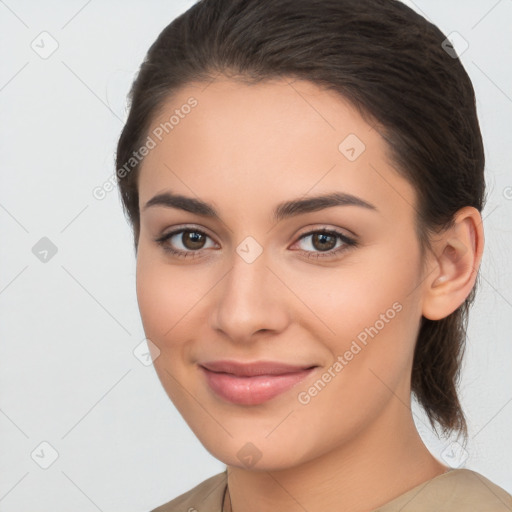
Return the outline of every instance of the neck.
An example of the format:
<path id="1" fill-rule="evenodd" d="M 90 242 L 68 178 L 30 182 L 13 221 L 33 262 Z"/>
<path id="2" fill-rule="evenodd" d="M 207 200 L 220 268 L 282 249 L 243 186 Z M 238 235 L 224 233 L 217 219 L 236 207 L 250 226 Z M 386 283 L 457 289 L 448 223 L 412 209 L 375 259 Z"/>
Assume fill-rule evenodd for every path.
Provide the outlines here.
<path id="1" fill-rule="evenodd" d="M 371 425 L 351 440 L 314 459 L 286 469 L 253 470 L 232 466 L 227 466 L 228 482 L 227 510 L 234 512 L 268 512 L 278 510 L 282 512 L 319 512 L 328 509 L 338 510 L 343 503 L 343 510 L 358 512 L 371 511 L 383 505 L 414 487 L 445 472 L 448 468 L 438 462 L 430 453 L 423 443 L 417 431 L 410 411 L 398 400 L 393 400 L 388 410 Z"/>

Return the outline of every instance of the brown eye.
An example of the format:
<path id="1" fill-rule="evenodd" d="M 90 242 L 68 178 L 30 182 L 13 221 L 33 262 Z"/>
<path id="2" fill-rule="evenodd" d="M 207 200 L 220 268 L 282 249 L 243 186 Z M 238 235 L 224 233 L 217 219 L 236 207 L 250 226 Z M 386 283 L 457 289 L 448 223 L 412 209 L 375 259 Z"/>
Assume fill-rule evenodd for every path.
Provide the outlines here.
<path id="1" fill-rule="evenodd" d="M 317 233 L 312 236 L 312 244 L 315 249 L 322 251 L 327 251 L 333 249 L 336 245 L 337 237 L 329 234 L 323 233 Z"/>
<path id="2" fill-rule="evenodd" d="M 352 247 L 356 247 L 359 243 L 354 239 L 347 236 L 342 233 L 335 230 L 322 229 L 309 232 L 300 237 L 299 242 L 306 246 L 306 250 L 302 247 L 301 252 L 309 258 L 334 257 Z"/>
<path id="3" fill-rule="evenodd" d="M 185 248 L 192 250 L 198 250 L 203 248 L 206 238 L 202 233 L 195 231 L 191 231 L 187 230 L 182 232 L 181 241 Z"/>
<path id="4" fill-rule="evenodd" d="M 215 244 L 207 234 L 197 229 L 179 229 L 160 237 L 155 240 L 165 251 L 174 256 L 185 257 L 194 257 L 199 255 L 203 249 L 216 246 Z M 208 246 L 205 245 L 209 239 L 212 245 Z"/>

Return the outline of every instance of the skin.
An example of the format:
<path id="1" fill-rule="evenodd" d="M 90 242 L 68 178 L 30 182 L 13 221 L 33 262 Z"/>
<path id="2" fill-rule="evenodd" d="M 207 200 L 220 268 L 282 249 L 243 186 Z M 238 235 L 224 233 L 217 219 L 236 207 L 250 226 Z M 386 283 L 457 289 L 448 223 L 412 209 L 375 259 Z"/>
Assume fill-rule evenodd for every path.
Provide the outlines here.
<path id="1" fill-rule="evenodd" d="M 459 211 L 453 228 L 436 237 L 424 268 L 414 228 L 416 196 L 413 186 L 398 174 L 387 157 L 385 141 L 346 100 L 309 82 L 283 79 L 248 85 L 222 77 L 209 84 L 189 84 L 168 101 L 151 126 L 155 128 L 193 95 L 199 104 L 144 158 L 139 177 L 141 227 L 137 258 L 137 295 L 145 334 L 154 344 L 154 365 L 166 392 L 207 451 L 227 465 L 232 508 L 235 512 L 298 511 L 323 511 L 330 507 L 353 511 L 370 511 L 427 480 L 444 473 L 447 468 L 430 454 L 417 433 L 410 408 L 410 373 L 421 316 L 439 320 L 459 307 L 472 289 L 483 250 L 483 236 L 480 213 L 470 206 Z M 221 359 L 248 361 L 267 360 L 318 366 L 312 375 L 289 391 L 259 405 L 236 405 L 219 398 L 207 385 L 197 363 Z M 375 211 L 352 205 L 327 208 L 274 222 L 271 211 L 282 201 L 336 191 L 350 193 L 376 206 Z M 402 308 L 306 406 L 298 401 L 298 393 L 309 389 L 358 336 L 398 302 Z M 167 190 L 213 204 L 221 216 L 221 221 L 163 206 L 143 207 L 152 197 Z M 330 257 L 308 258 L 308 254 L 322 254 L 322 246 L 302 234 L 323 228 L 335 229 L 358 240 L 358 244 Z M 181 234 L 172 238 L 174 248 L 197 253 L 184 259 L 169 254 L 154 240 L 177 227 L 198 228 L 208 235 L 202 246 L 183 242 Z M 337 148 L 348 134 L 356 134 L 366 149 L 352 162 Z M 250 264 L 235 249 L 250 235 L 264 251 Z M 243 447 L 260 460 L 250 466 L 237 455 Z M 327 249 L 344 246 L 342 240 L 335 238 Z"/>

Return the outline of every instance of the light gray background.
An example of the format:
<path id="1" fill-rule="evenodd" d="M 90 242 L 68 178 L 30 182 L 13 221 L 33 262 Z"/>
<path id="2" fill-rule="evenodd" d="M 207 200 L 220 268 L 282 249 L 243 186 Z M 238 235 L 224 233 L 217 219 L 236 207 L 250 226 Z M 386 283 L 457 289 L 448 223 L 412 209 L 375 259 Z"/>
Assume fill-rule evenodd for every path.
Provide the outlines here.
<path id="1" fill-rule="evenodd" d="M 91 193 L 113 175 L 115 146 L 126 115 L 126 95 L 134 75 L 150 44 L 170 21 L 194 3 L 190 0 L 134 2 L 0 0 L 1 67 L 0 74 L 1 135 L 0 240 L 0 512 L 122 511 L 146 511 L 187 490 L 204 479 L 223 470 L 225 466 L 210 456 L 190 431 L 163 391 L 152 366 L 145 366 L 132 352 L 144 339 L 135 296 L 135 263 L 130 229 L 123 216 L 117 189 L 100 202 Z M 488 203 L 484 212 L 486 240 L 478 299 L 472 314 L 462 385 L 462 402 L 468 417 L 471 437 L 467 456 L 449 441 L 434 438 L 421 411 L 415 417 L 421 434 L 434 455 L 450 465 L 475 469 L 512 493 L 512 347 L 510 333 L 512 326 L 511 258 L 512 236 L 512 74 L 512 0 L 417 0 L 405 2 L 442 28 L 447 35 L 456 30 L 470 45 L 461 58 L 475 86 L 487 160 Z M 58 248 L 44 263 L 31 250 L 45 236 Z M 39 54 L 50 51 L 54 39 L 59 46 L 51 56 Z M 39 466 L 51 463 L 54 449 L 59 456 L 46 470 Z"/>

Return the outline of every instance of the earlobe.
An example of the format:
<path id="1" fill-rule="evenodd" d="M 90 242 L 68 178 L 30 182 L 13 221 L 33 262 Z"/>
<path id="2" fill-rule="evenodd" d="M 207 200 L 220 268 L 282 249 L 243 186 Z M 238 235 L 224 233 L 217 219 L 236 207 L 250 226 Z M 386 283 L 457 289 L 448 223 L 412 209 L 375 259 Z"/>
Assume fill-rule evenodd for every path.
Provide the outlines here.
<path id="1" fill-rule="evenodd" d="M 464 302 L 474 286 L 482 255 L 484 242 L 482 220 L 479 211 L 473 207 L 464 207 L 455 214 L 453 226 L 444 231 L 440 237 L 433 244 L 434 261 L 425 281 L 422 316 L 432 320 L 439 320 L 448 316 Z"/>

